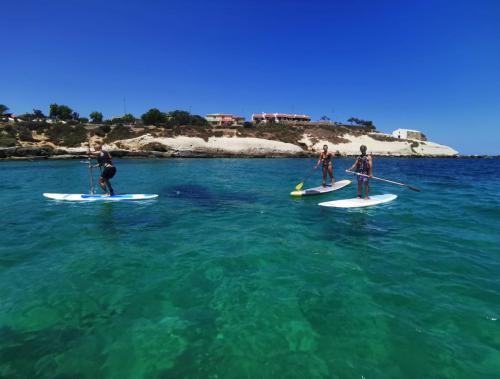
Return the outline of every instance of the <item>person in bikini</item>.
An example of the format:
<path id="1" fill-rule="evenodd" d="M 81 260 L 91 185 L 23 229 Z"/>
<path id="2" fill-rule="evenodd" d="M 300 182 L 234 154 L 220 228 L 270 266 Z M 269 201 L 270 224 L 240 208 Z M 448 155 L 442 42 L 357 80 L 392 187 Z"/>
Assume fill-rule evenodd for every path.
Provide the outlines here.
<path id="1" fill-rule="evenodd" d="M 355 162 L 348 171 L 353 171 L 362 175 L 357 175 L 357 187 L 358 197 L 362 199 L 362 188 L 364 183 L 365 193 L 365 199 L 369 199 L 369 179 L 373 174 L 373 159 L 371 154 L 369 155 L 366 154 L 367 148 L 365 145 L 361 145 L 360 148 L 361 155 L 357 157 Z"/>
<path id="2" fill-rule="evenodd" d="M 329 174 L 331 180 L 331 184 L 332 186 L 335 182 L 333 174 L 333 165 L 332 161 L 333 155 L 329 152 L 328 151 L 328 145 L 324 145 L 323 150 L 320 154 L 318 161 L 315 167 L 315 169 L 319 167 L 320 163 L 322 166 L 323 180 L 322 184 L 324 188 L 326 185 L 327 174 Z"/>
<path id="3" fill-rule="evenodd" d="M 112 179 L 116 173 L 116 169 L 113 164 L 111 155 L 108 151 L 102 150 L 102 146 L 99 142 L 94 145 L 94 152 L 91 152 L 89 148 L 88 152 L 89 154 L 95 156 L 97 160 L 97 165 L 101 170 L 101 174 L 99 178 L 99 184 L 102 189 L 108 196 L 114 196 L 114 191 L 110 182 L 110 179 Z"/>

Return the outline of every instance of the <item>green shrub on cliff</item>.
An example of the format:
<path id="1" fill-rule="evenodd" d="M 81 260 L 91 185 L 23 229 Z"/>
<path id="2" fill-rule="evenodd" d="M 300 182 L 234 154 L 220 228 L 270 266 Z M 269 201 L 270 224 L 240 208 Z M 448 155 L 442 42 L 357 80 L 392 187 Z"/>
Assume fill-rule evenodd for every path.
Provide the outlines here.
<path id="1" fill-rule="evenodd" d="M 127 139 L 136 137 L 137 135 L 132 129 L 132 128 L 126 126 L 120 125 L 117 126 L 113 128 L 112 128 L 110 132 L 108 132 L 104 141 L 107 143 L 116 141 L 117 140 Z"/>
<path id="2" fill-rule="evenodd" d="M 97 128 L 94 131 L 95 134 L 100 137 L 105 137 L 107 133 L 109 133 L 111 130 L 111 126 L 106 124 L 102 125 L 101 125 Z"/>
<path id="3" fill-rule="evenodd" d="M 87 141 L 87 132 L 85 128 L 81 125 L 76 125 L 72 126 L 68 125 L 53 125 L 45 132 L 50 141 L 57 145 L 65 146 L 70 147 L 76 147 Z"/>
<path id="4" fill-rule="evenodd" d="M 20 141 L 34 142 L 32 141 L 34 141 L 31 130 L 26 126 L 23 125 L 18 127 L 18 137 Z"/>
<path id="5" fill-rule="evenodd" d="M 374 133 L 370 133 L 369 135 L 372 139 L 380 141 L 391 142 L 401 141 L 400 140 L 400 139 L 393 137 L 395 136 L 380 134 Z"/>
<path id="6" fill-rule="evenodd" d="M 17 142 L 18 141 L 14 138 L 9 136 L 0 135 L 0 147 L 12 147 L 16 146 Z"/>

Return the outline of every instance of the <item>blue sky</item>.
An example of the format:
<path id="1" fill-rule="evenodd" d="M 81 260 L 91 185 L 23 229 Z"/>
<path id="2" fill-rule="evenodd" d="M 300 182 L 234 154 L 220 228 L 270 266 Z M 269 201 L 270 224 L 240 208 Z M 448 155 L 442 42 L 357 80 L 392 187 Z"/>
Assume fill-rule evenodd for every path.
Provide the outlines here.
<path id="1" fill-rule="evenodd" d="M 500 154 L 500 1 L 358 1 L 354 0 L 336 1 L 124 1 L 64 0 L 40 1 L 2 1 L 2 20 L 0 24 L 3 46 L 0 56 L 0 103 L 8 105 L 15 114 L 38 108 L 46 111 L 51 102 L 67 104 L 84 116 L 94 110 L 102 111 L 106 117 L 122 115 L 124 96 L 128 112 L 138 116 L 151 107 L 157 107 L 165 111 L 183 109 L 199 114 L 222 112 L 241 114 L 247 117 L 256 112 L 285 112 L 310 114 L 315 120 L 324 115 L 342 121 L 352 116 L 372 120 L 380 130 L 389 132 L 399 127 L 423 130 L 431 140 L 452 146 L 464 154 L 479 153 Z"/>

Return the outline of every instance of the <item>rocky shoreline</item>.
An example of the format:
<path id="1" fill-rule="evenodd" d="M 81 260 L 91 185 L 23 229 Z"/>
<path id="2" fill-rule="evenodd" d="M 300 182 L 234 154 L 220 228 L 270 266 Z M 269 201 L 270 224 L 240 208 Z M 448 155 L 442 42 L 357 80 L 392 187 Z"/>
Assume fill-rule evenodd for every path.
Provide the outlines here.
<path id="1" fill-rule="evenodd" d="M 86 152 L 89 145 L 99 141 L 116 158 L 214 158 L 225 157 L 260 158 L 305 157 L 317 156 L 325 144 L 334 155 L 347 157 L 358 155 L 360 145 L 367 145 L 369 153 L 378 156 L 403 157 L 454 157 L 460 154 L 453 148 L 430 141 L 425 138 L 415 139 L 402 139 L 368 128 L 336 124 L 274 125 L 260 125 L 251 127 L 225 128 L 216 128 L 195 126 L 161 127 L 156 126 L 87 124 L 78 123 L 73 125 L 22 122 L 12 124 L 0 123 L 0 159 L 81 159 L 86 157 Z"/>

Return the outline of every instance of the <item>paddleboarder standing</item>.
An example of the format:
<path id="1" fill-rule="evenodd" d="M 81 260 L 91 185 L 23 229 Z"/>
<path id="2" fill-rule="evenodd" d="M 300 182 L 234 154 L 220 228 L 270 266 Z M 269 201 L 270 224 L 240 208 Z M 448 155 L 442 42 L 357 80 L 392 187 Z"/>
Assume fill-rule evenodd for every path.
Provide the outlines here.
<path id="1" fill-rule="evenodd" d="M 373 159 L 371 154 L 369 155 L 366 154 L 367 148 L 365 145 L 361 145 L 360 148 L 361 155 L 357 157 L 355 162 L 348 171 L 355 171 L 355 172 L 364 175 L 357 175 L 357 187 L 358 197 L 362 199 L 362 188 L 364 183 L 365 193 L 365 199 L 369 199 L 369 179 L 373 174 Z"/>
<path id="2" fill-rule="evenodd" d="M 101 143 L 96 143 L 94 146 L 94 152 L 91 152 L 89 148 L 88 153 L 94 156 L 97 158 L 97 167 L 99 167 L 101 171 L 101 174 L 99 178 L 99 184 L 102 189 L 108 196 L 114 196 L 114 191 L 110 182 L 110 179 L 112 179 L 116 173 L 116 169 L 113 164 L 111 154 L 107 151 L 103 150 Z"/>
<path id="3" fill-rule="evenodd" d="M 335 182 L 333 174 L 333 165 L 332 160 L 333 156 L 332 153 L 328 152 L 328 145 L 324 145 L 323 150 L 320 154 L 318 161 L 315 167 L 315 169 L 319 167 L 319 165 L 322 165 L 323 180 L 322 185 L 324 188 L 326 185 L 327 173 L 330 177 L 332 187 Z"/>

